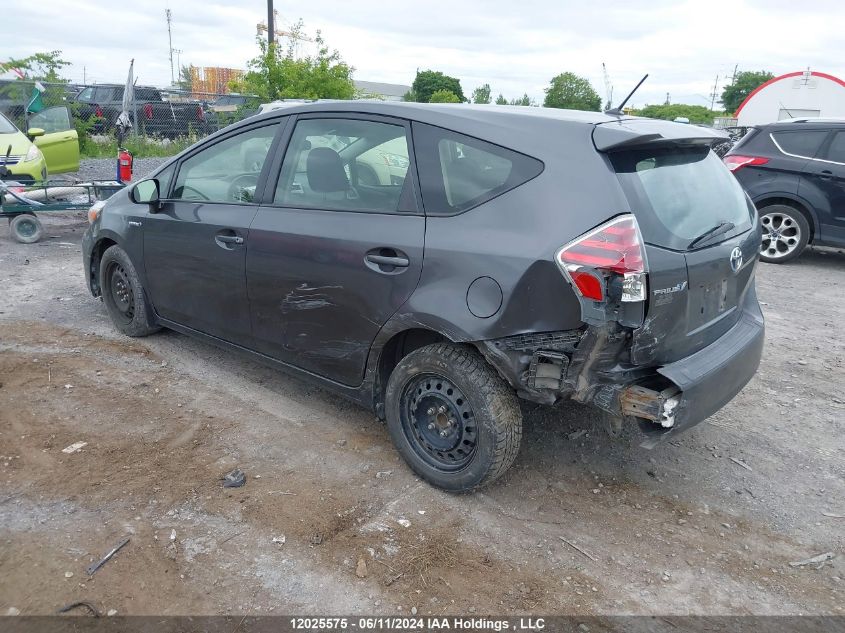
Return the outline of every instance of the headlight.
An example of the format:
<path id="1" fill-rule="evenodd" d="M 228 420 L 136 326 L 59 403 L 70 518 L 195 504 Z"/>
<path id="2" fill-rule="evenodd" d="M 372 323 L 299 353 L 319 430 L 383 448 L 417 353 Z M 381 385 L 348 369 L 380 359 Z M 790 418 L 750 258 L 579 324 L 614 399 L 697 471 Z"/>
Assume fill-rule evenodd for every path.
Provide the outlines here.
<path id="1" fill-rule="evenodd" d="M 97 219 L 106 203 L 106 201 L 96 201 L 88 211 L 88 218 L 89 224 L 93 224 Z"/>
<path id="2" fill-rule="evenodd" d="M 42 152 L 33 144 L 31 144 L 22 162 L 29 162 L 39 160 L 43 158 Z"/>

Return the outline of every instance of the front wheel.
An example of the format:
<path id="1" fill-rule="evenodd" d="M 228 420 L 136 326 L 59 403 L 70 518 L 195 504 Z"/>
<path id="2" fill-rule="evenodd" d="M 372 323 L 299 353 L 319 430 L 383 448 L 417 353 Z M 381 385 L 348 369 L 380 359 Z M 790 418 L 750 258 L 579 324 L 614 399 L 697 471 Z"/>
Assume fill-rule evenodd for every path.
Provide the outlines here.
<path id="1" fill-rule="evenodd" d="M 784 263 L 798 257 L 805 248 L 810 238 L 810 231 L 809 222 L 802 212 L 791 206 L 780 204 L 763 207 L 759 212 L 762 231 L 761 260 L 770 263 Z"/>
<path id="2" fill-rule="evenodd" d="M 100 286 L 104 303 L 114 325 L 126 335 L 134 337 L 146 336 L 161 329 L 153 323 L 151 317 L 152 311 L 134 266 L 126 252 L 120 246 L 114 245 L 106 250 L 101 259 L 99 272 L 100 276 Z"/>
<path id="3" fill-rule="evenodd" d="M 385 398 L 387 425 L 394 445 L 413 471 L 435 486 L 454 492 L 468 491 L 491 482 L 499 477 L 511 466 L 518 452 L 522 433 L 522 420 L 517 398 L 513 390 L 474 349 L 442 342 L 420 348 L 402 359 L 389 377 Z"/>

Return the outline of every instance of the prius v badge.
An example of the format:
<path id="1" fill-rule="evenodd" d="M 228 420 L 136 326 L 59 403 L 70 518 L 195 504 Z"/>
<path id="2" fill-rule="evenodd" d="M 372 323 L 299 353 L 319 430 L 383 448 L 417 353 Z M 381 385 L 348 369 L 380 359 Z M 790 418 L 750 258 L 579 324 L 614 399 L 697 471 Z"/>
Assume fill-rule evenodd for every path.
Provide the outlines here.
<path id="1" fill-rule="evenodd" d="M 659 289 L 655 289 L 653 292 L 654 295 L 667 295 L 676 293 L 685 290 L 687 286 L 688 281 L 683 281 L 673 286 Z"/>

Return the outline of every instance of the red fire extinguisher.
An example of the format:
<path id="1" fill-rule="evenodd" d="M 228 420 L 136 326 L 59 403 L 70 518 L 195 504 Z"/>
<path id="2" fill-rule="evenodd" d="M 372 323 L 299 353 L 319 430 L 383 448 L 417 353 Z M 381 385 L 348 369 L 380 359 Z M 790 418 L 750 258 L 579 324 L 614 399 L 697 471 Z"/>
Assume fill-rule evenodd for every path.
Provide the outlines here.
<path id="1" fill-rule="evenodd" d="M 117 180 L 122 183 L 127 183 L 131 181 L 133 169 L 133 157 L 130 152 L 123 148 L 119 148 L 118 159 Z"/>

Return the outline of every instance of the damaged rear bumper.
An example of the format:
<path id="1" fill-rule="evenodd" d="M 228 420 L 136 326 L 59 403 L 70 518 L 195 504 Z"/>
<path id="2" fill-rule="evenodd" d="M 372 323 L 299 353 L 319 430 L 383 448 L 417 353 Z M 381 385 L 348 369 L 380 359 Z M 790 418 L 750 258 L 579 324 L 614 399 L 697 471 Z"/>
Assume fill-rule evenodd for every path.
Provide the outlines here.
<path id="1" fill-rule="evenodd" d="M 733 399 L 751 379 L 758 368 L 762 354 L 765 328 L 763 316 L 755 297 L 746 308 L 736 325 L 725 334 L 710 345 L 693 354 L 673 363 L 658 368 L 658 373 L 668 379 L 680 389 L 681 397 L 672 430 L 682 430 L 695 425 L 709 417 Z"/>
<path id="2" fill-rule="evenodd" d="M 721 337 L 706 347 L 675 362 L 656 367 L 635 366 L 626 361 L 630 348 L 631 330 L 614 324 L 564 332 L 524 335 L 475 343 L 487 359 L 516 390 L 520 397 L 545 404 L 552 404 L 566 398 L 593 405 L 616 417 L 641 420 L 641 429 L 659 439 L 698 424 L 727 404 L 751 379 L 759 366 L 764 342 L 764 319 L 753 290 L 746 296 L 738 322 Z"/>

